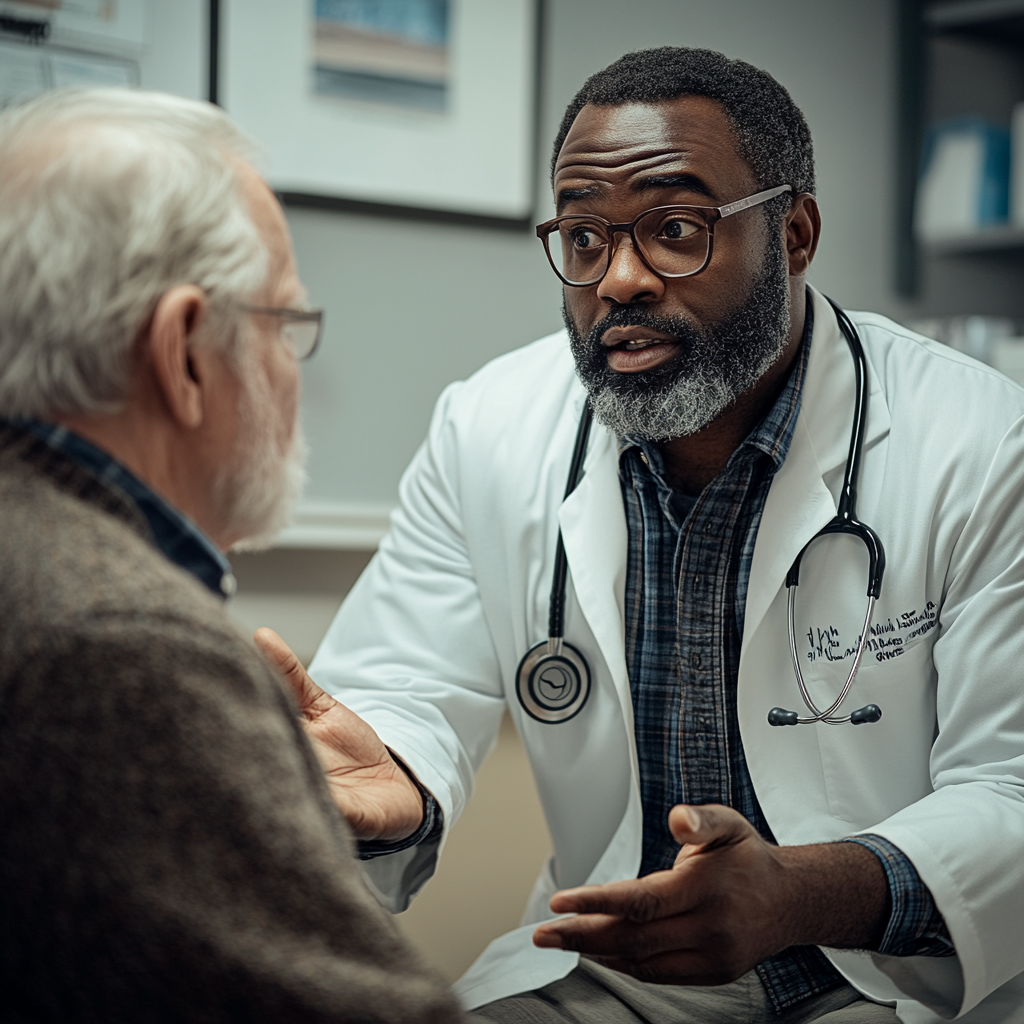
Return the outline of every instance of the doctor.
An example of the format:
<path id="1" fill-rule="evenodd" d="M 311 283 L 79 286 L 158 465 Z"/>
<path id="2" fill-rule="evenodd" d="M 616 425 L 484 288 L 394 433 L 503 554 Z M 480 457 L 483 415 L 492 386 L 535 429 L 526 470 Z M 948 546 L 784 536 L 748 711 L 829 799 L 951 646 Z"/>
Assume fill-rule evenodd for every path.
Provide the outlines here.
<path id="1" fill-rule="evenodd" d="M 690 1021 L 729 1020 L 1024 1021 L 1024 392 L 997 374 L 874 314 L 850 314 L 866 353 L 868 410 L 858 481 L 858 514 L 883 540 L 888 566 L 860 669 L 841 712 L 877 703 L 879 722 L 773 728 L 766 717 L 773 705 L 803 711 L 788 643 L 786 574 L 799 551 L 835 515 L 846 468 L 855 403 L 855 363 L 831 305 L 804 282 L 820 235 L 809 128 L 785 90 L 766 73 L 708 51 L 669 48 L 630 54 L 591 78 L 570 105 L 556 141 L 553 180 L 558 218 L 579 218 L 545 226 L 553 268 L 565 281 L 565 331 L 501 358 L 442 395 L 428 436 L 404 478 L 391 532 L 336 619 L 310 671 L 327 694 L 296 670 L 310 727 L 342 808 L 363 838 L 370 876 L 391 908 L 401 910 L 432 873 L 446 830 L 460 813 L 507 709 L 527 748 L 556 850 L 518 930 L 494 942 L 458 985 L 465 1002 L 487 1020 Z M 843 688 L 863 628 L 867 555 L 853 537 L 816 540 L 803 560 L 794 613 L 795 653 L 812 699 L 825 708 Z M 571 716 L 551 722 L 521 697 L 517 668 L 528 649 L 545 640 L 559 534 L 567 557 L 564 639 L 589 663 L 589 690 L 578 688 Z M 578 426 L 587 399 L 595 415 L 578 486 L 563 499 Z M 858 197 L 883 246 L 889 228 L 883 200 Z"/>

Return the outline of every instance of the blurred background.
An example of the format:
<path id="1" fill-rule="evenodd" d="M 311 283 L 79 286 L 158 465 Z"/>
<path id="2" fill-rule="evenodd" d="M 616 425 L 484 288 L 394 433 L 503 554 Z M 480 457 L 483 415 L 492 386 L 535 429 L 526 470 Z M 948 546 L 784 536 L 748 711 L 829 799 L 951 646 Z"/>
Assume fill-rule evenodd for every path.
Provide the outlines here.
<path id="1" fill-rule="evenodd" d="M 239 588 L 230 609 L 244 629 L 271 624 L 306 662 L 386 528 L 401 472 L 422 438 L 437 394 L 493 357 L 560 328 L 560 291 L 530 226 L 553 215 L 548 187 L 550 144 L 565 107 L 585 78 L 629 50 L 666 44 L 710 47 L 768 70 L 787 87 L 808 118 L 815 140 L 823 234 L 810 281 L 847 308 L 878 311 L 987 362 L 1024 384 L 1024 0 L 538 0 L 318 0 L 45 0 L 0 2 L 0 103 L 57 85 L 89 82 L 163 90 L 194 98 L 217 97 L 267 146 L 269 180 L 283 191 L 301 272 L 313 303 L 327 309 L 324 346 L 304 371 L 304 419 L 312 447 L 310 488 L 295 522 L 272 551 L 233 557 Z M 439 874 L 398 923 L 445 975 L 454 980 L 489 940 L 517 924 L 524 899 L 550 847 L 526 762 L 513 730 L 506 727 L 479 780 L 476 796 L 454 831 Z M 260 120 L 276 109 L 287 124 L 291 89 L 302 89 L 333 107 L 334 137 L 328 170 L 341 176 L 373 155 L 378 120 L 414 139 L 390 155 L 388 165 L 331 192 L 303 177 L 305 157 Z M 395 167 L 426 176 L 439 151 L 467 184 L 435 171 L 422 200 L 391 202 L 373 192 L 375 181 Z M 468 75 L 483 76 L 492 91 L 468 128 L 449 145 L 441 129 L 472 107 Z M 291 55 L 282 39 L 292 30 L 303 47 L 308 36 L 316 64 L 313 78 L 286 74 Z M 489 197 L 486 158 L 511 139 L 518 176 L 505 180 L 508 161 L 494 169 L 494 195 Z M 514 36 L 520 78 L 501 78 Z M 418 69 L 395 86 L 397 65 Z"/>

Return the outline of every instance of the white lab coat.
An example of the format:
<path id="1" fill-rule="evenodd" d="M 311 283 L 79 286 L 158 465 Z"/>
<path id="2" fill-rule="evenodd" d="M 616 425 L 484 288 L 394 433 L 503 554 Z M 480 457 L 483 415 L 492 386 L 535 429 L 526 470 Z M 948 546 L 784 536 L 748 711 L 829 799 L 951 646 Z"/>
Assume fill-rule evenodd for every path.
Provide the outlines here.
<path id="1" fill-rule="evenodd" d="M 957 948 L 956 958 L 900 958 L 827 950 L 828 957 L 859 990 L 878 1001 L 895 1001 L 903 1022 L 1024 1020 L 1024 391 L 994 371 L 873 314 L 855 314 L 870 368 L 870 404 L 857 511 L 885 543 L 887 565 L 872 643 L 844 709 L 875 701 L 884 713 L 877 725 L 771 728 L 765 714 L 775 705 L 802 711 L 787 644 L 785 575 L 798 551 L 834 514 L 847 456 L 854 398 L 854 364 L 830 307 L 814 292 L 815 323 L 802 405 L 788 457 L 771 485 L 753 555 L 738 683 L 738 715 L 747 762 L 760 805 L 780 844 L 821 843 L 865 830 L 885 836 L 906 853 L 933 894 Z M 554 858 L 537 883 L 521 928 L 493 942 L 457 986 L 469 1007 L 551 982 L 572 970 L 575 954 L 533 948 L 530 924 L 550 916 L 546 901 L 558 887 L 635 877 L 641 857 L 641 811 L 622 618 L 627 538 L 614 437 L 595 424 L 579 489 L 562 501 L 568 465 L 584 397 L 562 332 L 498 359 L 442 394 L 427 438 L 404 477 L 390 533 L 337 616 L 311 668 L 313 677 L 371 723 L 436 797 L 450 827 L 462 810 L 507 707 L 525 743 L 554 844 Z M 839 693 L 866 603 L 866 558 L 860 542 L 842 537 L 821 541 L 805 557 L 798 594 L 797 633 L 806 676 L 820 703 Z M 594 689 L 581 714 L 560 725 L 528 718 L 515 697 L 515 670 L 525 650 L 546 637 L 550 584 L 559 524 L 569 561 L 565 636 L 590 659 Z M 388 905 L 400 911 L 434 871 L 436 844 L 374 860 L 368 872 Z"/>

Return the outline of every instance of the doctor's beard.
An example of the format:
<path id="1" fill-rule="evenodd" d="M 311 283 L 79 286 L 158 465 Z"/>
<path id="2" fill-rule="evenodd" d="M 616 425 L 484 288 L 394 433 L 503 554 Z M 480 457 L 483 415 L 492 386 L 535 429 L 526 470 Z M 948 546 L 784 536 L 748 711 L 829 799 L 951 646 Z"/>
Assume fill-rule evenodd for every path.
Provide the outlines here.
<path id="1" fill-rule="evenodd" d="M 788 341 L 790 322 L 788 264 L 780 238 L 767 252 L 763 269 L 747 300 L 721 323 L 703 326 L 689 318 L 657 316 L 644 304 L 615 306 L 583 337 L 563 302 L 563 313 L 579 378 L 588 391 L 595 418 L 620 437 L 658 442 L 694 434 L 718 417 L 744 392 L 753 386 L 780 357 Z M 641 326 L 673 336 L 679 341 L 679 351 L 669 362 L 647 370 L 624 374 L 610 369 L 601 338 L 610 327 Z"/>

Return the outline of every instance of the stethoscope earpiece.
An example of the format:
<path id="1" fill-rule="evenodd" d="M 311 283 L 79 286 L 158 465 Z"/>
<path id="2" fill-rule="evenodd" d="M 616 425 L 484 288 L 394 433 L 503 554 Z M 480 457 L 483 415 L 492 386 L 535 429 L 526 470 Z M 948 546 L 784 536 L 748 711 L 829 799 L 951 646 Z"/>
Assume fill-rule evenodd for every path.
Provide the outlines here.
<path id="1" fill-rule="evenodd" d="M 874 704 L 869 704 L 853 712 L 850 716 L 850 722 L 855 725 L 878 722 L 882 716 L 882 712 L 878 705 Z"/>
<path id="2" fill-rule="evenodd" d="M 829 724 L 841 724 L 847 722 L 854 725 L 875 723 L 883 716 L 881 710 L 877 704 L 869 704 L 853 712 L 846 718 L 839 718 L 813 717 L 801 720 L 796 712 L 777 707 L 772 708 L 768 714 L 768 723 L 773 726 L 785 726 L 814 723 L 821 720 Z"/>

